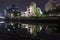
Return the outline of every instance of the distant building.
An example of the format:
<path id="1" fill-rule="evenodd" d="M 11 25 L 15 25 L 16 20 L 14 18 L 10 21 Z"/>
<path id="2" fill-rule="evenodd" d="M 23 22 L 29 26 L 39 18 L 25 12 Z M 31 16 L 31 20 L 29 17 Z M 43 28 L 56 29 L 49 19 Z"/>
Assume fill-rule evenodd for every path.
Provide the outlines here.
<path id="1" fill-rule="evenodd" d="M 10 17 L 14 16 L 14 13 L 15 15 L 18 11 L 19 13 L 19 7 L 18 9 L 15 5 L 11 5 L 13 6 L 4 10 L 4 15 L 8 17 Z"/>
<path id="2" fill-rule="evenodd" d="M 60 8 L 60 4 L 56 4 L 56 8 L 60 9 L 58 8 Z"/>
<path id="3" fill-rule="evenodd" d="M 60 8 L 60 4 L 57 4 L 56 1 L 50 0 L 46 3 L 45 7 L 45 11 L 48 12 L 49 17 L 50 16 L 60 16 L 59 12 L 58 14 Z"/>
<path id="4" fill-rule="evenodd" d="M 14 5 L 12 5 L 12 7 L 5 9 L 4 12 L 6 19 L 8 16 L 8 19 L 13 19 L 11 21 L 7 21 L 9 20 L 5 21 L 5 29 L 8 31 L 13 31 L 20 28 L 20 23 L 15 20 L 13 21 L 15 22 L 12 21 L 14 18 L 19 19 L 21 14 L 19 10 L 19 8 L 18 8 Z"/>
<path id="5" fill-rule="evenodd" d="M 49 12 L 47 11 L 51 10 L 56 9 L 56 1 L 50 0 L 46 3 L 45 7 L 45 11 Z"/>
<path id="6" fill-rule="evenodd" d="M 60 16 L 60 4 L 56 4 L 56 8 L 58 11 L 58 15 L 56 12 L 56 16 Z"/>

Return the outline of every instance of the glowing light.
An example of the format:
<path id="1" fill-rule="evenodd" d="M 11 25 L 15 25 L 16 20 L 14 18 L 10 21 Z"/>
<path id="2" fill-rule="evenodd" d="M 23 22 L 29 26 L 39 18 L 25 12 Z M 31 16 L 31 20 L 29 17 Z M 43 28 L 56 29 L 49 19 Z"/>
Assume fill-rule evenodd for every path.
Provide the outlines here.
<path id="1" fill-rule="evenodd" d="M 42 27 L 40 27 L 40 30 L 42 30 Z"/>
<path id="2" fill-rule="evenodd" d="M 11 23 L 12 26 L 15 24 Z"/>
<path id="3" fill-rule="evenodd" d="M 13 17 L 13 13 L 11 13 L 11 17 Z"/>
<path id="4" fill-rule="evenodd" d="M 27 28 L 28 28 L 28 26 L 24 27 Z"/>
<path id="5" fill-rule="evenodd" d="M 9 31 L 10 31 L 10 29 L 6 30 Z"/>
<path id="6" fill-rule="evenodd" d="M 22 24 L 23 29 L 24 28 L 28 28 L 28 24 Z"/>

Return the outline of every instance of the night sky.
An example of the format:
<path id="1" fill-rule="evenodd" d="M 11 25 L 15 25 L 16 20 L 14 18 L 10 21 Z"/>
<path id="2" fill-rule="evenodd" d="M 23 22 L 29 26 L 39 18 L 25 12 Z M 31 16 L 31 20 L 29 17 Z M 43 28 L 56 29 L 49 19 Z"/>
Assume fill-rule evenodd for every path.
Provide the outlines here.
<path id="1" fill-rule="evenodd" d="M 26 6 L 27 6 L 32 2 L 36 2 L 37 6 L 41 8 L 42 10 L 43 11 L 44 11 L 44 7 L 47 2 L 49 1 L 47 0 L 0 0 L 0 12 L 3 12 L 3 9 L 7 8 L 5 7 L 9 7 L 13 4 L 15 4 L 18 8 L 19 6 L 19 9 L 23 11 L 26 10 Z M 56 3 L 60 3 L 60 0 L 54 0 L 58 2 Z"/>

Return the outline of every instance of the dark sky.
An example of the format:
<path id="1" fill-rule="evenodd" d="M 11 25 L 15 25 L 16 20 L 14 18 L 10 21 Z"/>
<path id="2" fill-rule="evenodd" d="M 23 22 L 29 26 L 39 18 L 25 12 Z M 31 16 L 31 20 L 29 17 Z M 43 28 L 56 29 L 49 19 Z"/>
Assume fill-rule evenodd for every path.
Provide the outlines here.
<path id="1" fill-rule="evenodd" d="M 20 10 L 26 10 L 26 6 L 30 4 L 30 2 L 36 2 L 37 3 L 37 7 L 38 5 L 42 10 L 43 11 L 44 11 L 44 7 L 48 0 L 0 0 L 0 12 L 4 11 L 2 10 L 4 9 L 8 6 L 12 6 L 10 5 L 14 4 L 20 8 Z M 58 2 L 56 3 L 60 3 L 60 0 L 54 0 Z"/>

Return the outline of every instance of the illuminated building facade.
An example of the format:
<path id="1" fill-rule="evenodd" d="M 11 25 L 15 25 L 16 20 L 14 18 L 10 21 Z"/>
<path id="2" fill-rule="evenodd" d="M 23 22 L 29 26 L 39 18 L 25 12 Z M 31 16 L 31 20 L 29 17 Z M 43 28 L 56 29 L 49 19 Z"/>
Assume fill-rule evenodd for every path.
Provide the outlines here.
<path id="1" fill-rule="evenodd" d="M 36 16 L 36 3 L 35 2 L 31 2 L 29 9 L 30 9 L 30 12 L 32 16 Z"/>
<path id="2" fill-rule="evenodd" d="M 35 2 L 31 2 L 30 6 L 26 8 L 28 9 L 24 12 L 21 12 L 21 17 L 34 17 L 41 16 L 43 13 L 39 7 L 37 7 Z"/>

